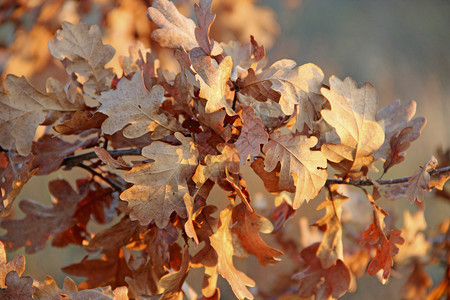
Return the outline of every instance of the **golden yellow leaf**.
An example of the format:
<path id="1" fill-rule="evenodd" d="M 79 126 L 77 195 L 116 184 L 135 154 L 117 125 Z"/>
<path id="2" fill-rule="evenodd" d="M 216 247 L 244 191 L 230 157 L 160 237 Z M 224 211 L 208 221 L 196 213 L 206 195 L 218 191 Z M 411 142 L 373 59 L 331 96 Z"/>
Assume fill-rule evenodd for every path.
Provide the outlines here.
<path id="1" fill-rule="evenodd" d="M 325 155 L 319 151 L 310 151 L 317 143 L 317 138 L 313 136 L 309 138 L 301 135 L 281 135 L 278 131 L 270 136 L 269 142 L 262 149 L 266 153 L 265 164 L 266 170 L 270 172 L 276 168 L 279 161 L 281 164 L 279 186 L 286 190 L 291 190 L 295 185 L 295 197 L 293 203 L 293 208 L 296 209 L 304 202 L 314 198 L 325 184 L 328 174 L 326 170 L 327 164 Z"/>
<path id="2" fill-rule="evenodd" d="M 343 81 L 334 76 L 330 77 L 330 89 L 322 88 L 321 92 L 331 104 L 331 110 L 322 110 L 322 115 L 326 122 L 335 128 L 336 132 L 340 139 L 340 144 L 333 144 L 329 143 L 322 146 L 321 150 L 326 156 L 334 168 L 341 172 L 340 176 L 345 177 L 350 176 L 354 179 L 358 179 L 361 175 L 359 172 L 362 167 L 370 166 L 374 160 L 372 154 L 382 146 L 385 138 L 383 128 L 376 122 L 377 106 L 377 100 L 375 90 L 371 84 L 367 83 L 362 87 L 358 89 L 355 81 L 348 77 Z"/>

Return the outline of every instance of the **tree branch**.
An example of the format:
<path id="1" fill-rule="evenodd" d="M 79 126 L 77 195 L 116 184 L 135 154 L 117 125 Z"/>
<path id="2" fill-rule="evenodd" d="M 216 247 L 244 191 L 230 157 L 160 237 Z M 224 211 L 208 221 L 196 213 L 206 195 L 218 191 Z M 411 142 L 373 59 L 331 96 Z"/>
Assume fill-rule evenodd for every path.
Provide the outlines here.
<path id="1" fill-rule="evenodd" d="M 90 152 L 84 154 L 67 156 L 63 161 L 61 165 L 72 167 L 76 166 L 83 162 L 83 161 L 93 159 L 98 157 L 95 152 Z M 129 155 L 141 155 L 141 150 L 137 148 L 124 148 L 126 149 L 122 149 L 108 150 L 108 152 L 112 157 L 117 158 L 118 156 Z"/>
<path id="2" fill-rule="evenodd" d="M 356 180 L 331 179 L 327 179 L 326 184 L 344 184 L 358 186 L 373 186 L 373 180 L 364 179 L 360 180 Z M 408 182 L 411 177 L 412 176 L 408 177 L 405 177 L 392 179 L 380 180 L 376 180 L 377 183 L 381 185 L 397 184 L 402 183 Z M 431 170 L 427 172 L 431 175 L 437 175 L 445 173 L 450 172 L 450 166 L 447 167 Z"/>
<path id="3" fill-rule="evenodd" d="M 71 167 L 78 166 L 84 162 L 82 161 L 98 158 L 95 152 L 90 152 L 84 154 L 78 155 L 74 155 L 66 157 L 63 161 L 61 165 L 67 166 Z M 373 186 L 373 180 L 365 179 L 359 180 L 327 179 L 326 184 L 344 184 L 358 186 Z M 122 149 L 108 150 L 108 152 L 112 157 L 117 158 L 118 156 L 131 155 L 141 155 L 141 150 L 137 148 L 126 148 Z M 380 180 L 376 180 L 377 184 L 383 185 L 396 184 L 408 182 L 411 177 L 403 177 L 401 178 L 390 179 Z M 445 173 L 450 172 L 450 166 L 441 168 L 428 171 L 429 175 L 437 175 Z"/>

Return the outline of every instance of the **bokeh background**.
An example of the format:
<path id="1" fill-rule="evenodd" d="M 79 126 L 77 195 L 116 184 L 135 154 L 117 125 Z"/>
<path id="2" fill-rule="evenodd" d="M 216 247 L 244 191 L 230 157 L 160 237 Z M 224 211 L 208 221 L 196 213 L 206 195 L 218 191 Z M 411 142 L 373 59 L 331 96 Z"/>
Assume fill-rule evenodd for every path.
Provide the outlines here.
<path id="1" fill-rule="evenodd" d="M 349 76 L 355 79 L 359 85 L 370 81 L 378 91 L 379 107 L 391 104 L 396 99 L 403 101 L 415 100 L 417 104 L 417 115 L 425 117 L 428 122 L 419 140 L 414 142 L 408 152 L 405 162 L 395 167 L 387 174 L 386 178 L 409 176 L 435 153 L 438 148 L 448 149 L 450 145 L 450 8 L 450 1 L 423 1 L 399 0 L 395 1 L 309 0 L 263 1 L 241 0 L 215 0 L 213 10 L 218 16 L 212 30 L 213 38 L 225 42 L 232 39 L 248 42 L 250 33 L 255 35 L 256 40 L 265 45 L 270 64 L 282 58 L 292 58 L 300 64 L 311 62 L 322 68 L 326 77 L 335 75 L 342 79 Z M 148 46 L 153 46 L 149 38 L 152 27 L 146 16 L 146 8 L 152 1 L 108 1 L 104 0 L 76 1 L 53 0 L 49 1 L 6 1 L 0 2 L 0 82 L 9 73 L 24 75 L 37 87 L 44 91 L 46 77 L 52 76 L 64 81 L 68 78 L 59 62 L 52 59 L 47 50 L 47 43 L 64 20 L 76 23 L 80 20 L 88 24 L 99 24 L 103 29 L 105 43 L 113 45 L 116 49 L 116 59 L 110 64 L 118 69 L 118 56 L 127 54 L 128 46 L 138 39 Z M 33 255 L 27 255 L 27 274 L 32 274 L 35 279 L 44 280 L 46 274 L 51 274 L 61 283 L 64 275 L 60 270 L 61 266 L 80 261 L 85 254 L 77 247 L 58 249 L 48 246 L 45 250 Z M 358 281 L 358 292 L 346 295 L 343 299 L 402 299 L 397 292 L 406 278 L 394 273 L 388 286 L 381 288 L 377 278 L 365 276 Z M 17 199 L 30 198 L 50 204 L 50 197 L 46 188 L 49 181 L 59 176 L 76 178 L 87 175 L 82 171 L 61 172 L 47 177 L 33 177 Z M 428 197 L 426 201 L 426 217 L 429 227 L 433 228 L 442 220 L 450 216 L 450 202 L 441 199 Z M 255 195 L 254 200 L 261 203 L 260 211 L 270 211 L 273 196 L 263 192 L 264 188 L 260 180 L 251 174 L 251 170 L 244 169 L 244 175 L 248 179 L 250 193 Z M 254 267 L 258 261 L 250 259 L 245 262 L 238 262 L 239 266 L 258 282 L 271 277 L 263 274 L 272 272 L 271 268 Z M 318 201 L 302 206 L 297 217 L 306 217 L 310 225 L 321 216 L 323 212 L 315 212 Z M 415 210 L 405 199 L 394 203 L 381 202 L 381 206 L 397 212 L 397 222 L 401 225 L 403 209 Z M 192 15 L 192 1 L 180 0 L 175 2 L 184 14 Z M 429 267 L 435 285 L 443 277 L 442 268 Z M 298 220 L 291 220 L 287 229 L 298 235 Z M 225 197 L 220 192 L 215 190 L 211 198 Z M 10 259 L 21 251 L 7 254 Z M 16 210 L 15 217 L 21 217 L 20 212 Z"/>

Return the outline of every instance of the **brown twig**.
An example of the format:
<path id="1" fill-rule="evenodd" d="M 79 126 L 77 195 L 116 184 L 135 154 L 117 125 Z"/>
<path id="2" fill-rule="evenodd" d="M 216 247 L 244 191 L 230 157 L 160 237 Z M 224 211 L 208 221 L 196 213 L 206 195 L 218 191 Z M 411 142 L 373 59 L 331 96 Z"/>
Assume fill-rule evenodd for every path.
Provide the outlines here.
<path id="1" fill-rule="evenodd" d="M 331 179 L 327 179 L 326 184 L 344 184 L 358 186 L 372 186 L 374 185 L 373 180 L 368 179 L 356 180 Z M 403 177 L 401 178 L 390 179 L 382 180 L 376 180 L 377 183 L 381 185 L 385 185 L 394 184 L 404 183 L 409 181 L 410 177 Z M 450 172 L 450 166 L 447 167 L 431 170 L 427 172 L 431 175 L 437 175 L 445 173 Z"/>
<path id="2" fill-rule="evenodd" d="M 116 190 L 120 192 L 126 189 L 121 185 L 107 177 L 104 176 L 96 171 L 91 167 L 87 165 L 80 163 L 76 165 L 76 166 L 86 170 L 94 176 L 96 176 L 106 182 Z"/>
<path id="3" fill-rule="evenodd" d="M 67 156 L 63 161 L 61 165 L 67 166 L 71 167 L 76 166 L 86 160 L 95 159 L 93 158 L 98 158 L 98 157 L 95 152 L 90 152 L 84 154 Z M 141 150 L 137 148 L 125 148 L 127 149 L 122 149 L 108 150 L 108 152 L 112 157 L 117 158 L 118 156 L 129 155 L 141 155 Z"/>

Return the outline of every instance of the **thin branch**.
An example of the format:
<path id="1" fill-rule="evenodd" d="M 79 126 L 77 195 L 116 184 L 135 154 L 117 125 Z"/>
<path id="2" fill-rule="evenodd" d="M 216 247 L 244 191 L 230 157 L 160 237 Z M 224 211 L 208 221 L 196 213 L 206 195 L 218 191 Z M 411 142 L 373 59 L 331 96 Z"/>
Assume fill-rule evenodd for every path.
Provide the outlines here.
<path id="1" fill-rule="evenodd" d="M 106 182 L 116 190 L 120 192 L 124 190 L 124 187 L 113 180 L 110 179 L 112 178 L 105 177 L 101 174 L 96 171 L 91 167 L 87 165 L 80 163 L 76 165 L 76 166 L 86 170 L 89 172 L 94 176 L 96 176 Z"/>
<path id="2" fill-rule="evenodd" d="M 356 180 L 331 179 L 327 179 L 326 184 L 344 184 L 358 186 L 358 187 L 363 186 L 372 186 L 374 185 L 372 180 L 365 179 L 359 180 L 354 181 Z M 376 180 L 377 183 L 381 185 L 385 185 L 394 184 L 404 183 L 409 181 L 410 177 L 403 177 L 401 178 L 390 179 L 382 180 Z M 445 173 L 450 172 L 450 166 L 447 167 L 431 170 L 427 172 L 431 175 L 437 175 Z"/>
<path id="3" fill-rule="evenodd" d="M 91 152 L 83 154 L 67 156 L 63 161 L 61 165 L 69 166 L 73 167 L 78 165 L 84 161 L 87 160 L 93 159 L 98 157 L 95 152 Z M 127 149 L 122 149 L 108 150 L 108 152 L 112 157 L 117 158 L 118 156 L 129 155 L 141 155 L 141 150 L 137 148 L 125 148 Z"/>

